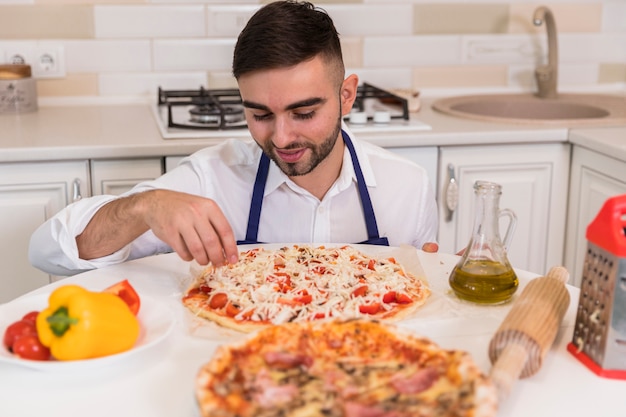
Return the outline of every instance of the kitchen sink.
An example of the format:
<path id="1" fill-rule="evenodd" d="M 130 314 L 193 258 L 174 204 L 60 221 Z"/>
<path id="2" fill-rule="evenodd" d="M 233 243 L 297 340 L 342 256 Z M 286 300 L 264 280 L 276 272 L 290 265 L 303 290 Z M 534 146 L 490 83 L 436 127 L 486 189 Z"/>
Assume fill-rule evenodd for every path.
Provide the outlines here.
<path id="1" fill-rule="evenodd" d="M 441 99 L 434 102 L 432 107 L 436 110 L 449 115 L 472 119 L 486 121 L 532 124 L 600 125 L 626 124 L 626 96 L 620 96 L 597 94 L 566 94 L 560 93 L 554 98 L 541 98 L 533 94 L 492 94 L 459 96 Z"/>

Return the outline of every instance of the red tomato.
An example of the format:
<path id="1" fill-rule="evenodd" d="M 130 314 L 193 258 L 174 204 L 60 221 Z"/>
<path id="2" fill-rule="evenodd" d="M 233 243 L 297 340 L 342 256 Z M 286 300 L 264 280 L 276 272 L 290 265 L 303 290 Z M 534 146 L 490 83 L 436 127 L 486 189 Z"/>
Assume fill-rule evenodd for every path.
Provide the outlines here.
<path id="1" fill-rule="evenodd" d="M 25 320 L 20 320 L 13 323 L 6 328 L 4 335 L 4 340 L 3 338 L 4 345 L 9 351 L 13 351 L 14 343 L 20 338 L 26 336 L 33 336 L 37 337 L 37 332 L 35 324 L 33 321 Z"/>
<path id="2" fill-rule="evenodd" d="M 13 346 L 13 353 L 17 356 L 24 359 L 45 361 L 50 359 L 50 350 L 40 342 L 36 335 L 27 335 L 21 337 L 16 340 Z"/>
<path id="3" fill-rule="evenodd" d="M 408 304 L 412 303 L 413 300 L 406 294 L 404 293 L 399 293 L 398 295 L 397 293 L 396 302 L 399 304 Z"/>
<path id="4" fill-rule="evenodd" d="M 381 304 L 379 303 L 372 303 L 370 304 L 366 304 L 359 306 L 359 311 L 364 314 L 373 314 L 371 315 L 378 313 L 381 309 Z"/>
<path id="5" fill-rule="evenodd" d="M 230 317 L 235 317 L 241 310 L 238 306 L 230 302 L 228 302 L 228 304 L 226 306 L 226 314 Z"/>
<path id="6" fill-rule="evenodd" d="M 390 291 L 383 295 L 383 302 L 386 303 L 391 303 L 396 301 L 396 292 L 394 291 Z"/>
<path id="7" fill-rule="evenodd" d="M 110 293 L 114 294 L 120 297 L 129 307 L 133 314 L 137 315 L 139 311 L 140 307 L 140 298 L 137 292 L 127 280 L 123 280 L 103 290 L 103 292 Z"/>
<path id="8" fill-rule="evenodd" d="M 362 296 L 366 295 L 368 291 L 368 287 L 367 285 L 363 285 L 361 286 L 356 288 L 352 293 L 354 297 Z"/>
<path id="9" fill-rule="evenodd" d="M 31 311 L 23 316 L 22 319 L 22 320 L 26 320 L 36 322 L 36 319 L 39 313 L 39 311 Z"/>
<path id="10" fill-rule="evenodd" d="M 312 296 L 308 294 L 305 294 L 300 296 L 294 297 L 294 301 L 295 301 L 302 304 L 308 304 L 312 302 Z"/>
<path id="11" fill-rule="evenodd" d="M 225 293 L 221 292 L 219 292 L 214 294 L 211 298 L 209 302 L 209 306 L 213 309 L 218 309 L 222 308 L 226 305 L 228 301 L 228 297 Z"/>

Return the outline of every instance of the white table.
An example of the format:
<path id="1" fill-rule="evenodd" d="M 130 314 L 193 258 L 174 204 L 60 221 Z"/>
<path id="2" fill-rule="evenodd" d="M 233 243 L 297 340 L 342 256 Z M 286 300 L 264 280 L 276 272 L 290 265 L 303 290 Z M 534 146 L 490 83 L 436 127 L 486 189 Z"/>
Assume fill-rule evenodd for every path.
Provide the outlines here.
<path id="1" fill-rule="evenodd" d="M 246 337 L 235 332 L 211 326 L 192 327 L 193 319 L 179 301 L 188 281 L 189 265 L 172 253 L 134 261 L 111 267 L 84 273 L 44 287 L 0 307 L 0 318 L 3 332 L 5 324 L 20 317 L 5 317 L 11 307 L 28 297 L 49 293 L 53 287 L 68 283 L 78 283 L 90 289 L 101 289 L 123 279 L 128 279 L 141 295 L 156 303 L 167 313 L 169 308 L 175 318 L 174 328 L 164 341 L 134 355 L 91 369 L 77 369 L 67 372 L 44 372 L 9 363 L 0 363 L 0 417 L 38 416 L 55 417 L 168 417 L 199 416 L 194 395 L 194 378 L 199 368 L 208 361 L 219 344 Z M 500 407 L 498 417 L 553 417 L 557 416 L 626 417 L 626 382 L 598 377 L 565 350 L 571 339 L 578 300 L 578 288 L 568 287 L 571 297 L 570 305 L 552 350 L 548 354 L 540 371 L 532 377 L 517 382 L 507 400 Z M 398 324 L 432 339 L 444 348 L 468 350 L 485 373 L 489 371 L 488 347 L 490 339 L 510 308 L 510 304 L 498 306 L 477 306 L 459 301 L 450 293 L 447 278 L 458 258 L 454 255 L 418 253 L 433 292 L 432 300 L 414 317 Z M 537 274 L 517 271 L 522 287 Z"/>

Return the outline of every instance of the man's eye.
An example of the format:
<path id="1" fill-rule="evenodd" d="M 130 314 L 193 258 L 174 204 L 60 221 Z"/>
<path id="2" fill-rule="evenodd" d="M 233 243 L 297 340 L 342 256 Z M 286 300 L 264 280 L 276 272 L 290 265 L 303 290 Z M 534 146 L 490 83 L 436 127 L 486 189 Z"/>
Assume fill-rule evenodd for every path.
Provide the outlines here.
<path id="1" fill-rule="evenodd" d="M 306 113 L 296 113 L 294 117 L 298 119 L 304 120 L 313 118 L 315 112 L 313 111 Z"/>
<path id="2" fill-rule="evenodd" d="M 265 114 L 253 114 L 253 117 L 255 121 L 261 121 L 268 120 L 271 116 L 270 112 Z"/>

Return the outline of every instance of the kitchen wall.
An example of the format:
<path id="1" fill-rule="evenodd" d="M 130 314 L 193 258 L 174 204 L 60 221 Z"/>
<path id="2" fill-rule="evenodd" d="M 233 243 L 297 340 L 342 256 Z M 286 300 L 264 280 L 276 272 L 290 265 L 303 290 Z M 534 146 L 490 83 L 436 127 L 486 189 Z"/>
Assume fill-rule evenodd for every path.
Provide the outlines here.
<path id="1" fill-rule="evenodd" d="M 249 16 L 266 1 L 162 0 L 0 0 L 0 63 L 18 52 L 32 59 L 43 50 L 53 50 L 65 75 L 58 78 L 37 78 L 40 101 L 68 98 L 116 100 L 154 96 L 158 85 L 169 89 L 206 87 L 213 88 L 236 86 L 229 70 L 236 36 Z M 341 36 L 348 70 L 357 73 L 362 79 L 385 88 L 410 88 L 432 95 L 480 90 L 530 90 L 534 88 L 533 67 L 546 59 L 545 26 L 533 27 L 531 16 L 538 3 L 521 0 L 444 1 L 434 0 L 327 0 L 316 2 L 333 16 Z M 626 90 L 626 0 L 587 0 L 573 1 L 553 0 L 543 3 L 552 9 L 556 17 L 559 36 L 560 90 Z"/>

